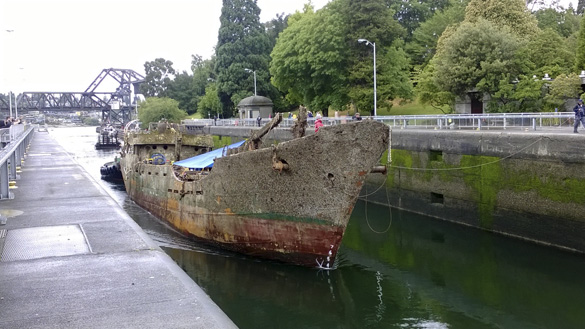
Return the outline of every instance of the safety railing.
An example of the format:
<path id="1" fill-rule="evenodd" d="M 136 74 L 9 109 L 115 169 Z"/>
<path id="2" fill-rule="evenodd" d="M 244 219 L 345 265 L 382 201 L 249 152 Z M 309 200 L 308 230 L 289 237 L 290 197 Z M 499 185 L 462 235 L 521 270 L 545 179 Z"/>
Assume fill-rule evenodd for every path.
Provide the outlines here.
<path id="1" fill-rule="evenodd" d="M 409 115 L 362 117 L 363 120 L 372 119 L 383 122 L 391 126 L 398 127 L 404 129 L 412 128 L 421 129 L 463 129 L 470 130 L 513 129 L 534 130 L 558 127 L 569 127 L 573 125 L 574 113 L 570 112 L 544 112 L 540 113 L 509 113 L 487 114 L 457 114 L 435 115 Z M 201 126 L 225 126 L 248 127 L 261 126 L 268 122 L 270 118 L 264 118 L 259 121 L 255 119 L 191 119 L 182 121 L 184 125 Z M 353 121 L 351 116 L 340 116 L 336 117 L 322 117 L 323 125 L 334 125 Z M 284 127 L 291 127 L 296 119 L 285 118 L 279 126 Z M 315 117 L 307 119 L 309 126 L 314 126 Z"/>
<path id="2" fill-rule="evenodd" d="M 26 150 L 32 139 L 34 132 L 34 127 L 22 125 L 15 125 L 14 133 L 20 130 L 20 133 L 13 139 L 8 142 L 0 151 L 0 200 L 13 198 L 13 195 L 10 191 L 10 184 L 20 178 L 17 170 L 23 162 Z M 5 130 L 13 129 L 11 127 Z"/>
<path id="3" fill-rule="evenodd" d="M 25 129 L 25 125 L 19 124 L 15 124 L 17 125 L 12 125 L 8 128 L 4 128 L 0 129 L 0 149 L 5 145 L 14 140 L 23 133 Z"/>

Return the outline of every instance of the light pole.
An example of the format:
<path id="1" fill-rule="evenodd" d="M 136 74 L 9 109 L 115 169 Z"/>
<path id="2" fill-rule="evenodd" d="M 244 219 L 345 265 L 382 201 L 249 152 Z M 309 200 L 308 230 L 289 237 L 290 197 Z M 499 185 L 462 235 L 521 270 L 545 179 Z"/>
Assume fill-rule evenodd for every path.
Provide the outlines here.
<path id="1" fill-rule="evenodd" d="M 256 81 L 256 71 L 254 70 L 250 70 L 252 69 L 245 68 L 244 70 L 249 73 L 253 72 L 254 80 L 254 96 L 257 96 Z"/>
<path id="2" fill-rule="evenodd" d="M 10 117 L 12 117 L 12 91 L 10 91 L 9 96 L 9 103 L 10 103 L 9 107 Z M 11 33 L 15 31 L 12 29 L 6 29 L 7 34 L 8 33 Z M 8 47 L 8 52 L 10 52 L 10 47 Z"/>
<path id="3" fill-rule="evenodd" d="M 360 43 L 364 43 L 367 45 L 371 45 L 373 48 L 373 69 L 374 89 L 374 117 L 377 116 L 377 103 L 376 82 L 376 47 L 375 43 L 371 42 L 366 39 L 358 39 L 359 44 Z"/>

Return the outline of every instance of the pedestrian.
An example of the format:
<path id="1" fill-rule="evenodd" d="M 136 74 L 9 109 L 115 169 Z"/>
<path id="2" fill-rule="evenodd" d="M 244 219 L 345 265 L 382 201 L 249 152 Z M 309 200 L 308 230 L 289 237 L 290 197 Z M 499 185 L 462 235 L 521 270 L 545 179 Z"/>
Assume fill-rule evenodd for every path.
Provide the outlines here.
<path id="1" fill-rule="evenodd" d="M 315 123 L 315 133 L 317 133 L 321 127 L 325 126 L 324 125 L 322 121 L 322 118 L 320 113 L 317 113 Z"/>
<path id="2" fill-rule="evenodd" d="M 361 116 L 359 112 L 356 112 L 353 117 L 353 120 L 356 121 L 360 121 L 362 120 Z"/>
<path id="3" fill-rule="evenodd" d="M 576 106 L 572 109 L 575 113 L 574 126 L 574 133 L 578 133 L 579 122 L 580 123 L 581 123 L 585 129 L 585 108 L 583 104 L 583 100 L 579 99 Z"/>
<path id="4" fill-rule="evenodd" d="M 260 127 L 261 125 L 262 118 L 259 114 L 257 118 L 257 126 Z"/>

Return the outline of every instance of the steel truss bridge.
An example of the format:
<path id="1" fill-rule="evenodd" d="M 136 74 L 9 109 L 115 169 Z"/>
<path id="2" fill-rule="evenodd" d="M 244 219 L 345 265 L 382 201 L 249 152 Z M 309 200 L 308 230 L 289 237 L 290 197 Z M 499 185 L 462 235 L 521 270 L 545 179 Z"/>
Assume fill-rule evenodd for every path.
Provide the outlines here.
<path id="1" fill-rule="evenodd" d="M 140 84 L 144 81 L 144 77 L 133 70 L 109 68 L 103 70 L 94 80 L 84 92 L 24 92 L 16 97 L 16 99 L 12 104 L 12 108 L 18 109 L 18 111 L 63 112 L 88 111 L 102 111 L 102 122 L 108 122 L 115 125 L 123 125 L 131 120 L 132 109 L 135 109 L 137 100 L 135 95 L 133 98 L 132 94 L 136 95 L 140 93 Z M 118 82 L 118 86 L 115 91 L 109 92 L 96 92 L 96 90 L 104 80 L 109 77 Z M 0 97 L 0 111 L 7 113 L 10 109 L 10 100 L 6 97 Z"/>

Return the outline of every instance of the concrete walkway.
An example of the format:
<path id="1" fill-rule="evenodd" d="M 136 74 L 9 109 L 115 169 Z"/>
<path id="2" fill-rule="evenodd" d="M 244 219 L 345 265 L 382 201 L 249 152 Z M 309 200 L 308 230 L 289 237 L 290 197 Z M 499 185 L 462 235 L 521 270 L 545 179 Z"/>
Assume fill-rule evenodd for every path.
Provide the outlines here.
<path id="1" fill-rule="evenodd" d="M 15 190 L 11 190 L 16 197 L 11 200 L 0 200 L 0 213 L 7 218 L 6 224 L 0 226 L 0 328 L 236 328 L 233 323 L 192 279 L 161 250 L 83 168 L 73 161 L 61 146 L 45 132 L 36 132 Z"/>

